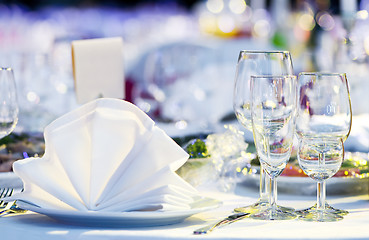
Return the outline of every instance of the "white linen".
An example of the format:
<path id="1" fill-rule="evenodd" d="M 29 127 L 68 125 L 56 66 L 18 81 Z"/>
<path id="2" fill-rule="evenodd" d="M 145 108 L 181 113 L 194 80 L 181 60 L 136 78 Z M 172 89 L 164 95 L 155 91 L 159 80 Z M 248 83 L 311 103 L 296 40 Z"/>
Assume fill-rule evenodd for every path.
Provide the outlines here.
<path id="1" fill-rule="evenodd" d="M 15 162 L 13 166 L 14 171 L 22 180 L 24 184 L 24 192 L 14 195 L 12 199 L 20 199 L 37 205 L 44 208 L 69 210 L 90 211 L 172 210 L 189 209 L 189 205 L 197 193 L 195 189 L 178 176 L 175 172 L 188 159 L 188 154 L 160 129 L 155 124 L 147 115 L 132 104 L 122 100 L 114 99 L 97 99 L 59 118 L 46 127 L 44 132 L 46 148 L 44 156 L 40 158 L 31 158 Z"/>
<path id="2" fill-rule="evenodd" d="M 297 220 L 275 221 L 266 221 L 246 219 L 218 229 L 207 235 L 196 236 L 191 233 L 195 230 L 230 214 L 235 207 L 254 203 L 258 199 L 258 190 L 252 190 L 239 186 L 236 190 L 237 194 L 232 194 L 216 192 L 202 192 L 206 196 L 223 200 L 223 205 L 216 209 L 191 216 L 181 223 L 167 226 L 155 227 L 119 227 L 121 228 L 103 226 L 99 227 L 78 226 L 65 223 L 60 223 L 40 214 L 31 213 L 6 217 L 0 217 L 1 239 L 23 239 L 26 235 L 28 240 L 55 240 L 76 239 L 93 240 L 97 239 L 112 240 L 172 239 L 295 239 L 345 239 L 349 240 L 356 239 L 369 239 L 369 232 L 366 228 L 369 224 L 369 195 L 343 197 L 339 196 L 327 196 L 327 201 L 334 207 L 347 210 L 351 212 L 341 221 L 327 223 L 319 222 L 306 222 Z M 312 206 L 316 200 L 316 196 L 305 196 L 278 194 L 278 204 L 285 206 L 301 209 Z"/>
<path id="3" fill-rule="evenodd" d="M 73 75 L 74 75 L 77 103 L 84 104 L 99 97 L 117 98 L 122 99 L 125 97 L 124 82 L 123 55 L 123 40 L 119 36 L 114 38 L 87 39 L 85 40 L 76 40 L 72 42 Z"/>

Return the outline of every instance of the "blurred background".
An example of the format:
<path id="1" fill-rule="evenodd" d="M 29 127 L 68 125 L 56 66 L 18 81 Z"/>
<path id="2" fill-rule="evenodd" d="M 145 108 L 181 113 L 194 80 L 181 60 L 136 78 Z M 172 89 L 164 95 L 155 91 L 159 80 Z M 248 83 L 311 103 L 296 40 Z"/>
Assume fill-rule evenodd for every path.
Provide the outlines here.
<path id="1" fill-rule="evenodd" d="M 124 41 L 124 66 L 126 90 L 126 99 L 134 103 L 160 123 L 166 124 L 166 130 L 171 136 L 203 131 L 215 131 L 218 123 L 235 120 L 232 107 L 233 84 L 239 50 L 289 50 L 292 56 L 295 74 L 304 71 L 323 71 L 346 72 L 349 80 L 354 116 L 369 113 L 368 55 L 369 51 L 369 0 L 296 0 L 211 0 L 111 1 L 61 1 L 42 0 L 34 1 L 19 1 L 0 1 L 0 65 L 13 68 L 17 84 L 20 104 L 20 117 L 17 131 L 42 132 L 44 127 L 57 117 L 77 107 L 74 90 L 71 61 L 71 41 L 81 39 L 113 37 L 121 36 Z"/>

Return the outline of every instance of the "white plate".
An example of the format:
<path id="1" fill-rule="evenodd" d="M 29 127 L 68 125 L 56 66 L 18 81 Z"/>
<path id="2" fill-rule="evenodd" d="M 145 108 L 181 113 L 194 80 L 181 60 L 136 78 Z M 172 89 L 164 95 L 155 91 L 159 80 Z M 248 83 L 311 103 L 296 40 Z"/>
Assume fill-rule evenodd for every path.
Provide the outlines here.
<path id="1" fill-rule="evenodd" d="M 326 181 L 326 190 L 328 195 L 350 195 L 367 194 L 369 191 L 369 178 L 340 177 L 332 177 Z M 316 195 L 316 191 L 317 183 L 312 179 L 308 177 L 297 177 L 279 176 L 277 179 L 277 183 L 278 191 L 282 193 L 294 194 L 305 195 Z M 257 174 L 246 175 L 241 184 L 247 186 L 257 188 L 259 187 L 260 176 L 261 175 Z"/>
<path id="2" fill-rule="evenodd" d="M 369 194 L 369 178 L 368 174 L 362 174 L 361 176 L 339 177 L 335 177 L 329 178 L 326 182 L 326 190 L 328 195 L 350 195 Z M 277 181 L 278 191 L 285 193 L 293 194 L 306 195 L 316 195 L 317 182 L 308 177 L 278 176 Z M 246 175 L 242 181 L 242 184 L 246 186 L 259 187 L 260 176 L 259 174 L 259 167 L 253 166 L 252 169 L 255 173 Z M 367 153 L 353 152 L 345 152 L 345 159 L 358 159 L 369 162 L 368 155 Z"/>
<path id="3" fill-rule="evenodd" d="M 332 177 L 326 181 L 326 190 L 328 195 L 353 195 L 368 194 L 369 190 L 368 191 L 369 183 L 369 178 L 342 177 Z M 291 177 L 281 176 L 278 180 L 279 189 L 285 193 L 289 193 L 305 195 L 316 195 L 317 191 L 317 182 L 312 179 L 308 177 Z"/>
<path id="4" fill-rule="evenodd" d="M 112 212 L 102 212 L 92 211 L 88 212 L 72 211 L 58 210 L 41 208 L 35 205 L 18 200 L 17 205 L 22 208 L 28 210 L 45 215 L 58 221 L 71 224 L 96 226 L 105 227 L 133 227 L 154 226 L 169 225 L 179 223 L 185 219 L 195 214 L 213 209 L 218 207 L 222 204 L 220 201 L 210 198 L 200 197 L 190 205 L 192 209 L 180 211 L 166 211 L 160 212 L 160 211 Z"/>
<path id="5" fill-rule="evenodd" d="M 21 179 L 13 172 L 0 172 L 0 188 L 4 187 L 17 188 L 23 188 L 23 184 Z"/>

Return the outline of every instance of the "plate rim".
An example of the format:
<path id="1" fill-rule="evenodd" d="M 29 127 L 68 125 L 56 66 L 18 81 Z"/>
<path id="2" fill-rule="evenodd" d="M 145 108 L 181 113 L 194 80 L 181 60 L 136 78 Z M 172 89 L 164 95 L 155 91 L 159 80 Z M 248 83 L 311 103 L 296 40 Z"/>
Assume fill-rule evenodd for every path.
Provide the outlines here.
<path id="1" fill-rule="evenodd" d="M 90 225 L 101 219 L 105 221 L 107 220 L 111 223 L 121 226 L 153 226 L 168 225 L 178 223 L 184 221 L 186 218 L 198 213 L 203 212 L 220 207 L 223 203 L 219 200 L 208 197 L 201 197 L 201 201 L 208 201 L 207 206 L 193 207 L 187 210 L 159 211 L 143 211 L 121 212 L 112 212 L 90 211 L 83 212 L 81 211 L 63 210 L 42 208 L 27 201 L 17 200 L 17 205 L 22 208 L 36 213 L 44 215 L 59 221 L 72 223 L 76 223 L 84 225 Z"/>

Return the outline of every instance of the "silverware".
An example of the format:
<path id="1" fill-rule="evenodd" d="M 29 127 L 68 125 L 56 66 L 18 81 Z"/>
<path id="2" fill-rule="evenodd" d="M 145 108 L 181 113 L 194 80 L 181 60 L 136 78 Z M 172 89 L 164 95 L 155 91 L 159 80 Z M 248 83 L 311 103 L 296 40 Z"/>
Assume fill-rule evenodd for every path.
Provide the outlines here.
<path id="1" fill-rule="evenodd" d="M 28 211 L 23 209 L 22 209 L 17 206 L 15 202 L 15 201 L 13 202 L 9 202 L 6 208 L 0 211 L 0 217 L 3 217 L 8 215 L 12 215 L 25 213 Z"/>
<path id="2" fill-rule="evenodd" d="M 11 196 L 14 190 L 15 189 L 9 188 L 2 188 L 4 189 L 0 189 L 0 199 L 2 198 L 9 197 Z M 6 201 L 2 200 L 0 200 L 0 209 L 4 209 L 8 204 Z"/>
<path id="3" fill-rule="evenodd" d="M 0 216 L 3 216 L 11 214 L 16 214 L 25 213 L 27 210 L 22 209 L 17 206 L 15 200 L 13 201 L 7 202 L 3 200 L 1 200 L 0 203 Z M 6 188 L 4 189 L 0 189 L 0 198 L 10 197 L 14 192 L 14 189 L 10 188 Z M 22 190 L 23 192 L 23 189 Z"/>
<path id="4" fill-rule="evenodd" d="M 240 212 L 233 214 L 217 222 L 206 226 L 198 229 L 193 232 L 193 233 L 197 235 L 202 234 L 206 234 L 212 231 L 217 228 L 227 225 L 242 219 L 251 214 L 249 213 Z"/>

